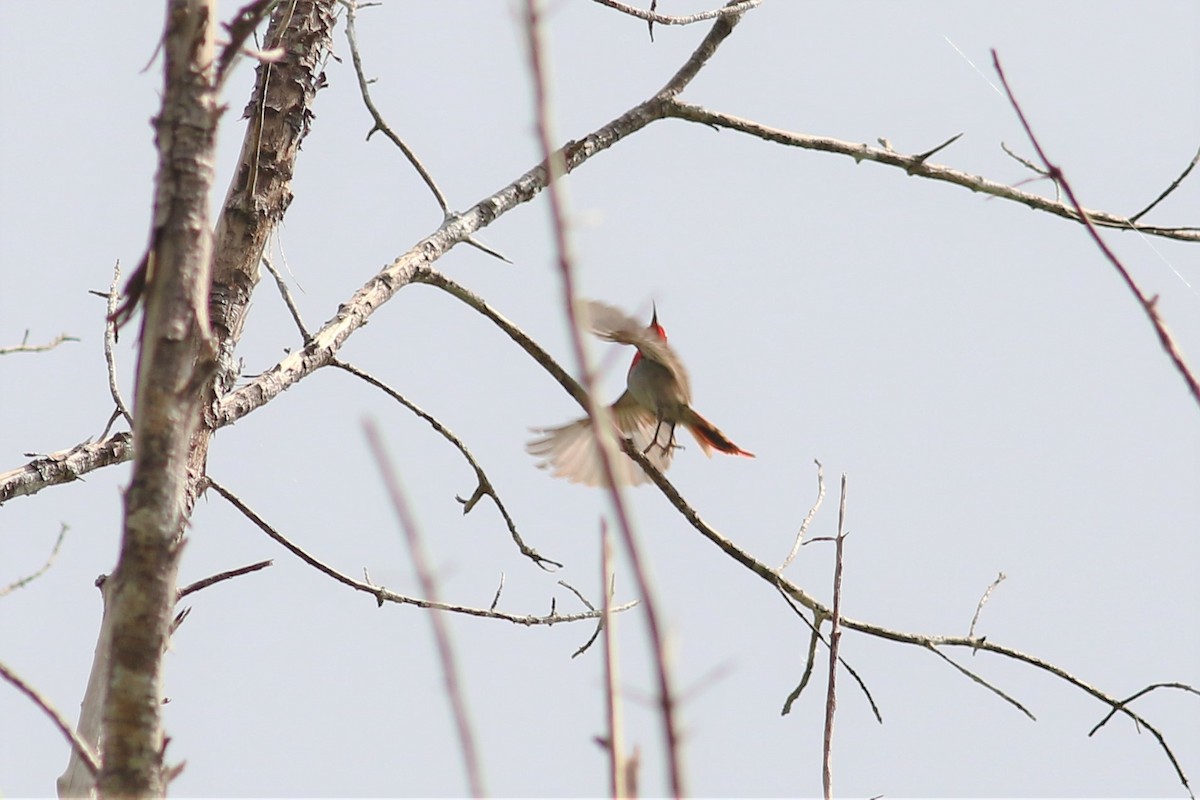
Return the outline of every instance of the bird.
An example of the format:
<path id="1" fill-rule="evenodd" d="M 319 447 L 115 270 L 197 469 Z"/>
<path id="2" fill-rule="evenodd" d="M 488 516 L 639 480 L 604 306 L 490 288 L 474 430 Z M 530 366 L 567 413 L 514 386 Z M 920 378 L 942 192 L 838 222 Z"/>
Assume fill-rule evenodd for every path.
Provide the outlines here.
<path id="1" fill-rule="evenodd" d="M 707 457 L 714 451 L 753 458 L 753 454 L 735 444 L 719 429 L 693 409 L 690 382 L 682 361 L 668 342 L 665 328 L 659 322 L 655 305 L 649 325 L 645 326 L 616 307 L 597 301 L 589 301 L 582 305 L 583 316 L 592 333 L 605 341 L 637 347 L 628 371 L 626 389 L 608 409 L 618 435 L 628 439 L 660 473 L 669 469 L 675 450 L 681 447 L 676 441 L 676 425 L 682 425 L 690 431 Z M 591 418 L 585 417 L 558 427 L 531 429 L 538 437 L 527 443 L 526 451 L 541 460 L 537 466 L 569 481 L 591 486 L 604 485 L 604 478 Z M 637 485 L 649 481 L 649 475 L 630 457 L 620 451 L 612 465 L 616 484 Z"/>

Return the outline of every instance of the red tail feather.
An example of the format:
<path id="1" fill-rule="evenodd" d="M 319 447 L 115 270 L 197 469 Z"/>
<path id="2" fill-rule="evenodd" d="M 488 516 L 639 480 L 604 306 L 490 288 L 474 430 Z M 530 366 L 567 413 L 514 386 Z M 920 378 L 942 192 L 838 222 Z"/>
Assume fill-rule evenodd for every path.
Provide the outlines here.
<path id="1" fill-rule="evenodd" d="M 689 408 L 688 413 L 688 418 L 685 423 L 702 448 L 706 455 L 711 455 L 711 450 L 715 449 L 726 454 L 750 457 L 755 457 L 753 453 L 743 450 L 735 444 L 721 431 L 700 415 Z"/>

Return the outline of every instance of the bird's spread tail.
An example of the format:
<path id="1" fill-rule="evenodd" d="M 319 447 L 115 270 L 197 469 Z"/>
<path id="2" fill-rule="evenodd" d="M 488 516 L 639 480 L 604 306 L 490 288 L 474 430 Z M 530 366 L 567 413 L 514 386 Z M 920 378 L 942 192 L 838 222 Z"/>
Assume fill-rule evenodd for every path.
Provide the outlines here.
<path id="1" fill-rule="evenodd" d="M 755 458 L 753 453 L 743 450 L 731 441 L 726 435 L 710 422 L 690 408 L 687 408 L 684 423 L 696 439 L 706 456 L 710 456 L 713 449 L 728 454 Z"/>

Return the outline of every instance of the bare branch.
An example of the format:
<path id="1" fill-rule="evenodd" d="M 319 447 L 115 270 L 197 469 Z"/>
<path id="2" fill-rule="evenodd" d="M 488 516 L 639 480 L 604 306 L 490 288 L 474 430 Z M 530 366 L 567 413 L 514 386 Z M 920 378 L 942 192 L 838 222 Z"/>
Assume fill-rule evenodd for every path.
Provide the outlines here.
<path id="1" fill-rule="evenodd" d="M 38 578 L 49 570 L 58 554 L 62 543 L 69 528 L 67 524 L 61 523 L 61 528 L 50 553 L 45 562 L 38 570 L 31 574 L 16 580 L 0 590 L 0 597 L 3 597 L 27 585 Z"/>
<path id="2" fill-rule="evenodd" d="M 1171 688 L 1200 696 L 1200 691 L 1190 685 L 1178 682 L 1163 682 L 1149 685 L 1120 701 L 1119 705 L 1112 708 L 1099 723 L 1090 730 L 1088 736 L 1092 736 L 1110 720 L 1122 708 L 1137 699 L 1158 689 Z"/>
<path id="3" fill-rule="evenodd" d="M 804 668 L 801 678 L 795 689 L 788 695 L 781 710 L 781 717 L 789 714 L 794 703 L 799 697 L 808 684 L 815 668 L 815 660 L 817 643 L 821 638 L 817 627 L 809 622 L 810 630 L 810 636 Z M 807 623 L 808 621 L 793 604 L 793 609 Z M 783 595 L 786 600 L 791 603 L 790 599 Z"/>
<path id="4" fill-rule="evenodd" d="M 837 701 L 836 688 L 836 681 L 841 632 L 841 590 L 844 560 L 845 520 L 848 483 L 846 474 L 842 473 L 837 534 L 835 540 L 835 563 L 833 583 L 833 603 L 829 641 L 829 656 L 823 744 L 822 779 L 825 800 L 832 800 L 832 739 Z"/>
<path id="5" fill-rule="evenodd" d="M 460 497 L 455 497 L 463 506 L 463 515 L 469 513 L 484 495 L 490 497 L 503 518 L 512 538 L 522 554 L 547 571 L 551 568 L 563 568 L 561 563 L 544 557 L 524 542 L 517 529 L 515 522 L 504 505 L 490 480 L 473 455 L 460 438 L 438 420 L 389 386 L 368 373 L 348 363 L 334 359 L 330 365 L 355 376 L 384 392 L 425 421 L 462 454 L 476 474 L 477 486 L 471 497 L 465 500 Z"/>
<path id="6" fill-rule="evenodd" d="M 740 0 L 729 3 L 724 7 L 690 15 L 674 16 L 655 13 L 653 9 L 658 2 L 654 0 L 651 11 L 646 11 L 617 0 L 592 0 L 599 4 L 636 18 L 644 20 L 652 24 L 656 23 L 664 25 L 688 25 L 712 19 L 743 14 L 748 10 L 761 4 L 762 0 Z"/>
<path id="7" fill-rule="evenodd" d="M 262 263 L 274 280 L 279 292 L 301 335 L 303 342 L 307 345 L 313 338 L 303 320 L 293 295 L 284 278 L 274 265 L 270 257 L 264 254 L 262 258 Z"/>
<path id="8" fill-rule="evenodd" d="M 61 333 L 48 342 L 40 345 L 32 345 L 28 344 L 29 331 L 26 330 L 21 344 L 9 346 L 0 347 L 0 356 L 18 353 L 28 353 L 45 352 L 53 349 L 65 342 L 76 342 L 81 341 L 76 337 L 70 336 L 65 333 Z"/>
<path id="9" fill-rule="evenodd" d="M 576 588 L 566 581 L 559 579 L 556 583 L 570 591 L 584 606 L 590 610 L 595 610 L 594 604 L 590 601 Z"/>
<path id="10" fill-rule="evenodd" d="M 86 442 L 68 449 L 38 457 L 22 467 L 0 474 L 0 505 L 16 497 L 31 495 L 48 486 L 71 482 L 96 469 L 121 463 L 132 458 L 132 433 L 121 432 L 99 442 Z"/>
<path id="11" fill-rule="evenodd" d="M 45 713 L 68 741 L 74 751 L 80 758 L 93 777 L 100 769 L 98 757 L 55 708 L 38 692 L 7 666 L 0 661 L 0 677 L 2 677 L 30 699 L 39 709 Z"/>
<path id="12" fill-rule="evenodd" d="M 387 602 L 429 609 L 438 609 L 476 617 L 501 620 L 524 626 L 548 625 L 599 619 L 601 612 L 595 610 L 565 615 L 554 613 L 544 616 L 511 614 L 506 612 L 416 598 L 392 592 L 380 586 L 355 580 L 322 562 L 289 540 L 277 531 L 229 490 L 209 476 L 205 480 L 205 486 L 213 489 L 264 533 L 305 563 L 342 584 L 373 597 L 379 606 Z M 618 607 L 617 611 L 624 611 L 634 607 L 635 603 L 628 603 Z"/>
<path id="13" fill-rule="evenodd" d="M 505 577 L 504 572 L 501 570 L 499 583 L 491 603 L 488 609 L 494 611 L 499 602 L 504 587 Z"/>
<path id="14" fill-rule="evenodd" d="M 104 351 L 110 393 L 119 415 L 124 417 L 131 430 L 133 426 L 133 418 L 119 388 L 115 355 L 115 349 L 117 338 L 117 324 L 114 318 L 120 294 L 118 287 L 121 275 L 119 259 L 114 266 L 113 276 L 106 299 Z M 103 439 L 107 435 L 108 426 L 99 438 Z"/>
<path id="15" fill-rule="evenodd" d="M 258 571 L 273 565 L 273 559 L 268 559 L 213 575 L 193 583 L 179 590 L 177 596 L 177 601 L 195 592 L 221 582 Z"/>
<path id="16" fill-rule="evenodd" d="M 994 642 L 963 636 L 943 636 L 905 632 L 842 616 L 841 623 L 844 628 L 889 641 L 914 645 L 933 650 L 939 647 L 960 647 L 988 652 L 1020 662 L 1052 675 L 1091 696 L 1105 705 L 1117 709 L 1139 724 L 1147 724 L 1144 718 L 1121 704 L 1118 699 L 1049 661 Z M 697 531 L 741 565 L 776 587 L 787 598 L 812 611 L 819 619 L 828 618 L 832 613 L 797 585 L 783 578 L 778 573 L 705 523 L 668 480 L 652 466 L 636 448 L 625 446 L 623 451 L 644 469 L 666 498 Z M 1182 783 L 1187 786 L 1186 776 L 1165 743 L 1161 742 L 1164 750 Z M 989 688 L 1020 707 L 1016 702 L 984 683 Z"/>
<path id="17" fill-rule="evenodd" d="M 1124 265 L 1111 250 L 1100 236 L 1097 227 L 1096 213 L 1083 208 L 1060 167 L 1051 163 L 1034 133 L 1007 81 L 995 50 L 992 49 L 993 63 L 1010 102 L 1039 157 L 1050 176 L 1061 185 L 1077 215 L 1082 221 L 1091 237 L 1106 258 L 1116 269 L 1125 284 L 1138 301 L 1158 336 L 1161 345 L 1186 383 L 1196 403 L 1200 406 L 1200 382 L 1190 368 L 1157 311 L 1156 305 L 1157 297 L 1147 297 L 1138 286 Z M 1134 228 L 1135 224 L 1130 220 L 1127 227 Z"/>
<path id="18" fill-rule="evenodd" d="M 889 149 L 781 130 L 752 121 L 713 111 L 672 98 L 666 108 L 669 116 L 720 128 L 736 130 L 764 140 L 795 147 L 849 156 L 859 162 L 866 160 L 903 169 L 907 174 L 953 184 L 978 192 L 1021 203 L 1031 208 L 1075 221 L 1083 221 L 1081 211 L 1096 225 L 1126 230 L 1136 230 L 1146 234 L 1184 241 L 1200 242 L 1200 228 L 1192 226 L 1180 227 L 1149 226 L 1136 224 L 1132 219 L 1108 212 L 1078 209 L 1074 205 L 1061 203 L 946 166 L 921 161 L 921 155 L 904 155 Z"/>
<path id="19" fill-rule="evenodd" d="M 818 485 L 817 498 L 802 522 L 796 536 L 791 550 L 778 570 L 781 574 L 789 566 L 798 554 L 808 527 L 818 510 L 825 495 L 825 486 L 823 480 L 823 466 L 819 460 L 813 460 L 817 467 L 817 479 Z"/>
<path id="20" fill-rule="evenodd" d="M 378 131 L 383 133 L 401 152 L 418 173 L 435 198 L 444 216 L 449 216 L 451 212 L 446 198 L 437 185 L 432 176 L 412 150 L 389 125 L 373 102 L 368 88 L 371 81 L 366 78 L 358 45 L 356 23 L 359 4 L 356 0 L 342 0 L 343 5 L 347 9 L 345 31 L 350 50 L 352 61 L 363 102 L 373 121 L 373 126 L 366 136 L 367 141 Z"/>
<path id="21" fill-rule="evenodd" d="M 1001 571 L 997 577 L 987 588 L 981 597 L 978 603 L 969 628 L 968 635 L 969 638 L 974 638 L 976 626 L 983 608 L 989 599 L 993 591 L 1006 579 L 1006 575 Z"/>
<path id="22" fill-rule="evenodd" d="M 1036 722 L 1036 717 L 1021 703 L 977 674 L 959 664 L 931 644 L 928 649 L 944 660 L 968 678 L 987 689 L 1018 709 L 1032 720 Z"/>
<path id="23" fill-rule="evenodd" d="M 819 624 L 825 619 L 819 614 L 814 613 L 816 623 L 810 621 L 805 617 L 801 608 L 781 586 L 776 585 L 780 595 L 794 612 L 811 631 L 810 641 L 805 671 L 800 683 L 786 700 L 780 716 L 790 713 L 791 706 L 806 686 L 810 678 L 814 667 L 816 642 L 819 641 L 828 647 L 829 643 L 819 632 Z M 865 682 L 858 673 L 842 656 L 838 660 L 856 682 L 868 702 L 873 714 L 879 723 L 883 723 L 881 712 Z"/>
<path id="24" fill-rule="evenodd" d="M 432 603 L 438 603 L 439 591 L 431 559 L 426 550 L 422 536 L 391 460 L 385 449 L 380 431 L 372 420 L 368 419 L 363 422 L 367 440 L 406 541 L 422 593 Z M 473 797 L 486 796 L 475 738 L 467 709 L 447 624 L 439 611 L 435 610 L 429 617 L 441 666 L 446 691 L 452 710 L 469 786 Z"/>
<path id="25" fill-rule="evenodd" d="M 718 18 L 704 39 L 684 64 L 656 95 L 656 99 L 667 100 L 675 98 L 695 77 L 717 51 L 724 39 L 728 37 L 750 6 L 732 0 L 726 6 L 734 10 Z"/>
<path id="26" fill-rule="evenodd" d="M 1135 222 L 1150 211 L 1175 190 L 1190 173 L 1200 160 L 1200 148 L 1179 176 L 1154 200 L 1144 208 L 1130 217 L 1131 222 Z"/>
<path id="27" fill-rule="evenodd" d="M 1037 175 L 1049 179 L 1048 173 L 1042 168 L 1011 150 L 1002 140 L 1000 144 L 1001 149 L 1010 157 Z M 1053 183 L 1055 194 L 1055 202 L 1061 202 L 1061 188 L 1057 183 Z M 1024 184 L 1027 181 L 1022 181 L 1016 185 Z"/>

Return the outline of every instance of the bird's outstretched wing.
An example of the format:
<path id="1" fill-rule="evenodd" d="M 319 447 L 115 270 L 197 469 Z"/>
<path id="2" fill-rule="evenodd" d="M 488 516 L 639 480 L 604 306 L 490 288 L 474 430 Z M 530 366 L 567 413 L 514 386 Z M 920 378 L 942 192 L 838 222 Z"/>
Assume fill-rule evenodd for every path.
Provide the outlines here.
<path id="1" fill-rule="evenodd" d="M 603 340 L 637 347 L 644 358 L 660 363 L 679 376 L 686 376 L 686 371 L 679 357 L 664 338 L 660 337 L 653 328 L 647 326 L 630 317 L 619 309 L 599 301 L 588 301 L 583 308 L 585 319 L 588 326 L 595 335 Z"/>
<path id="2" fill-rule="evenodd" d="M 539 436 L 526 445 L 527 452 L 541 459 L 537 467 L 549 470 L 553 476 L 592 486 L 599 486 L 604 483 L 595 432 L 589 416 L 559 427 L 534 430 Z M 642 452 L 659 471 L 667 471 L 674 453 L 673 448 L 650 447 L 657 424 L 654 414 L 638 404 L 626 391 L 610 409 L 615 426 L 620 435 L 631 440 L 635 448 Z M 650 479 L 639 465 L 622 452 L 618 452 L 613 465 L 615 479 L 619 485 L 638 485 Z"/>

